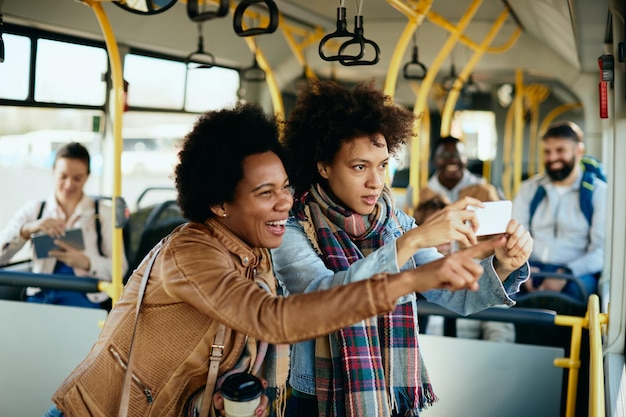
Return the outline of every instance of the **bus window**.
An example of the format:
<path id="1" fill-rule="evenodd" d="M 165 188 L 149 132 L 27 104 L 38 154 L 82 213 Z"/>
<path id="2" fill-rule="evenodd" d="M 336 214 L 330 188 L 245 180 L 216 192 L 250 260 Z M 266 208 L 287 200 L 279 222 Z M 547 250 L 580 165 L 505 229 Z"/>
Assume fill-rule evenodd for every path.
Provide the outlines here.
<path id="1" fill-rule="evenodd" d="M 185 108 L 188 111 L 192 111 L 201 112 L 234 105 L 237 100 L 237 91 L 239 87 L 239 74 L 236 70 L 219 67 L 213 67 L 209 69 L 188 69 Z"/>
<path id="2" fill-rule="evenodd" d="M 0 97 L 5 99 L 24 100 L 28 97 L 28 79 L 30 60 L 29 54 L 23 51 L 30 51 L 30 39 L 23 36 L 8 34 L 4 34 L 3 36 L 7 58 L 4 63 L 0 66 Z"/>
<path id="3" fill-rule="evenodd" d="M 106 96 L 106 83 L 103 79 L 103 74 L 107 73 L 107 55 L 104 49 L 95 47 L 43 39 L 39 39 L 37 46 L 37 67 L 42 70 L 36 71 L 35 81 L 36 85 L 35 94 L 35 100 L 41 102 L 48 102 L 93 105 L 104 105 Z"/>
<path id="4" fill-rule="evenodd" d="M 132 54 L 127 54 L 124 59 L 124 78 L 129 84 L 129 88 L 127 101 L 129 106 L 157 108 L 182 109 L 184 100 L 183 87 L 186 67 L 183 63 L 174 61 Z"/>

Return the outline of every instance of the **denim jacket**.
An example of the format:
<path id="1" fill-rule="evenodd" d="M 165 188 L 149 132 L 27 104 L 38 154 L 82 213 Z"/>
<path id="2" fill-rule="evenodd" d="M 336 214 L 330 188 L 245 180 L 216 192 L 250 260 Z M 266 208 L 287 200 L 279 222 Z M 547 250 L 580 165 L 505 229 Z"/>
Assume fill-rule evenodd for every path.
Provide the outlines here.
<path id="1" fill-rule="evenodd" d="M 434 248 L 418 250 L 409 261 L 399 269 L 397 264 L 395 240 L 405 232 L 417 226 L 413 218 L 396 209 L 395 216 L 398 221 L 390 220 L 387 227 L 383 232 L 384 245 L 366 257 L 352 264 L 347 270 L 336 273 L 327 267 L 307 236 L 303 226 L 294 218 L 289 219 L 282 245 L 276 249 L 272 249 L 272 256 L 276 276 L 285 288 L 287 294 L 305 293 L 312 292 L 367 279 L 380 272 L 396 273 L 437 259 L 443 256 Z M 493 267 L 492 256 L 480 262 L 486 271 L 479 280 L 480 291 L 468 291 L 431 290 L 422 294 L 427 300 L 441 305 L 452 311 L 465 315 L 471 314 L 496 305 L 515 305 L 509 296 L 517 292 L 521 284 L 528 278 L 529 269 L 527 264 L 512 274 L 502 284 Z M 292 345 L 291 357 L 290 383 L 293 388 L 306 394 L 315 395 L 315 340 L 310 340 Z M 416 303 L 416 294 L 410 294 L 399 299 L 397 303 Z"/>

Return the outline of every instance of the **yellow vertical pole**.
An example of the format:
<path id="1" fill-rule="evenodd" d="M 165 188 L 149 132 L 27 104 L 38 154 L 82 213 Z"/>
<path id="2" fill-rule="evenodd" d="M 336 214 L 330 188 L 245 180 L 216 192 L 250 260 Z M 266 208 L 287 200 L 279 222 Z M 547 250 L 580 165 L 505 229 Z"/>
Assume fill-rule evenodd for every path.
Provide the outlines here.
<path id="1" fill-rule="evenodd" d="M 523 73 L 522 69 L 516 69 L 516 90 L 515 99 L 516 103 L 514 120 L 515 120 L 514 133 L 515 132 L 514 158 L 513 173 L 513 190 L 512 197 L 514 197 L 517 193 L 521 184 L 524 147 L 523 148 L 524 140 L 524 96 Z"/>
<path id="2" fill-rule="evenodd" d="M 503 155 L 503 176 L 502 187 L 506 198 L 510 200 L 513 196 L 512 183 L 513 172 L 512 167 L 513 133 L 513 129 L 515 109 L 518 101 L 514 100 L 508 110 L 505 121 L 504 132 Z"/>
<path id="3" fill-rule="evenodd" d="M 123 78 L 121 60 L 117 43 L 107 16 L 102 6 L 98 1 L 90 0 L 83 0 L 83 2 L 90 6 L 96 15 L 104 37 L 111 67 L 113 98 L 113 136 L 114 140 L 113 163 L 113 191 L 112 218 L 116 220 L 116 206 L 115 201 L 121 197 L 121 156 L 123 145 L 122 131 L 124 94 L 123 87 Z M 123 254 L 122 229 L 115 227 L 113 231 L 112 248 L 112 283 L 100 282 L 100 289 L 108 293 L 114 305 L 119 299 L 123 288 L 122 279 L 122 259 Z"/>
<path id="4" fill-rule="evenodd" d="M 421 84 L 414 107 L 414 112 L 418 117 L 415 130 L 418 134 L 422 131 L 421 126 L 421 118 L 427 110 L 427 98 L 436 76 L 444 61 L 458 41 L 462 33 L 470 22 L 482 3 L 482 0 L 473 0 L 471 4 L 440 50 L 427 72 L 425 77 Z M 411 166 L 410 185 L 415 191 L 412 197 L 413 201 L 412 205 L 415 206 L 419 200 L 419 190 L 420 186 L 417 168 L 414 164 L 418 164 L 419 158 L 415 159 L 412 157 L 418 150 L 418 142 L 419 138 L 414 138 L 411 148 Z"/>
<path id="5" fill-rule="evenodd" d="M 254 37 L 243 37 L 250 49 L 255 55 L 257 61 L 260 67 L 266 73 L 266 81 L 270 94 L 272 100 L 274 113 L 277 118 L 282 118 L 284 115 L 284 106 L 281 92 L 272 70 L 266 58 L 254 41 Z"/>
<path id="6" fill-rule="evenodd" d="M 416 4 L 414 8 L 409 8 L 399 0 L 388 0 L 388 3 L 406 15 L 409 20 L 406 25 L 396 45 L 390 61 L 384 86 L 384 94 L 394 97 L 401 61 L 410 42 L 411 38 L 416 30 L 423 21 L 426 15 L 432 6 L 433 0 L 421 0 Z"/>
<path id="7" fill-rule="evenodd" d="M 441 125 L 441 136 L 444 137 L 449 135 L 452 119 L 453 112 L 463 86 L 478 62 L 484 54 L 487 48 L 499 32 L 509 15 L 509 11 L 507 7 L 500 14 L 490 29 L 489 33 L 485 37 L 477 50 L 475 50 L 471 58 L 466 64 L 455 80 L 452 88 L 449 92 L 442 112 Z M 515 38 L 519 37 L 520 30 L 519 29 L 514 33 L 518 34 Z"/>

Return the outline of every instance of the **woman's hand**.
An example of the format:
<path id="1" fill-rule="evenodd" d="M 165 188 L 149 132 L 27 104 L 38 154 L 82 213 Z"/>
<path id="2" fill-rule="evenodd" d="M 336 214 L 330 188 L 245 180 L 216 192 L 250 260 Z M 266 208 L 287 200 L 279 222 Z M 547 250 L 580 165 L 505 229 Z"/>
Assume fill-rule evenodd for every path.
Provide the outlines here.
<path id="1" fill-rule="evenodd" d="M 269 404 L 269 400 L 267 396 L 263 393 L 259 404 L 255 410 L 254 415 L 258 417 L 261 417 L 266 415 Z M 221 391 L 217 391 L 213 397 L 213 407 L 217 410 L 218 414 L 224 416 L 224 400 Z M 268 388 L 268 384 L 266 380 L 262 378 L 260 378 L 264 389 Z"/>
<path id="2" fill-rule="evenodd" d="M 502 246 L 496 247 L 495 252 L 494 267 L 499 277 L 503 281 L 513 272 L 526 263 L 532 251 L 534 242 L 529 232 L 520 224 L 516 220 L 512 219 L 509 223 L 505 234 L 506 244 Z"/>
<path id="3" fill-rule="evenodd" d="M 65 226 L 64 222 L 58 219 L 50 218 L 43 218 L 41 219 L 33 220 L 23 225 L 20 231 L 21 237 L 25 239 L 29 239 L 32 234 L 38 232 L 47 234 L 54 238 L 62 237 L 65 233 Z"/>
<path id="4" fill-rule="evenodd" d="M 483 207 L 482 201 L 469 197 L 465 197 L 449 205 L 434 215 L 424 223 L 406 233 L 397 239 L 397 250 L 398 264 L 402 265 L 419 249 L 439 246 L 456 240 L 461 247 L 473 246 L 478 242 L 475 235 L 478 225 L 475 211 L 466 209 L 468 205 Z"/>
<path id="5" fill-rule="evenodd" d="M 422 292 L 433 289 L 447 289 L 452 291 L 465 289 L 474 290 L 478 290 L 478 281 L 484 271 L 483 267 L 475 259 L 486 251 L 490 251 L 505 245 L 505 240 L 502 236 L 500 239 L 494 239 L 482 242 L 463 250 L 458 251 L 438 260 L 424 264 L 416 268 L 405 272 L 411 274 L 415 274 L 413 281 L 416 287 L 413 291 Z"/>
<path id="6" fill-rule="evenodd" d="M 80 250 L 60 240 L 56 239 L 53 243 L 61 249 L 57 250 L 52 250 L 49 252 L 49 256 L 56 258 L 67 265 L 73 268 L 78 268 L 86 270 L 90 270 L 90 259 Z"/>

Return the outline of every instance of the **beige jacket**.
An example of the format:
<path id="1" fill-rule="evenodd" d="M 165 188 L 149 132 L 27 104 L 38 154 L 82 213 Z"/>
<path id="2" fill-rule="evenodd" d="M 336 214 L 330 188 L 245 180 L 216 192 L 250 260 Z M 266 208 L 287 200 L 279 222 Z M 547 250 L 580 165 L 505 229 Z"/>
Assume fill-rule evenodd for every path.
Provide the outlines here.
<path id="1" fill-rule="evenodd" d="M 287 343 L 314 338 L 394 308 L 395 302 L 388 293 L 386 275 L 321 292 L 284 298 L 271 295 L 254 283 L 252 279 L 263 279 L 274 292 L 276 287 L 268 251 L 249 247 L 214 219 L 205 224 L 190 223 L 179 227 L 164 241 L 151 273 L 142 307 L 133 351 L 135 376 L 130 401 L 130 416 L 179 416 L 187 398 L 206 383 L 209 352 L 219 321 L 227 326 L 224 356 L 220 364 L 220 374 L 232 367 L 241 355 L 247 335 L 272 343 Z M 130 279 L 120 300 L 109 315 L 99 338 L 88 355 L 62 384 L 52 399 L 67 417 L 117 416 L 134 317 L 136 296 L 148 256 Z"/>

